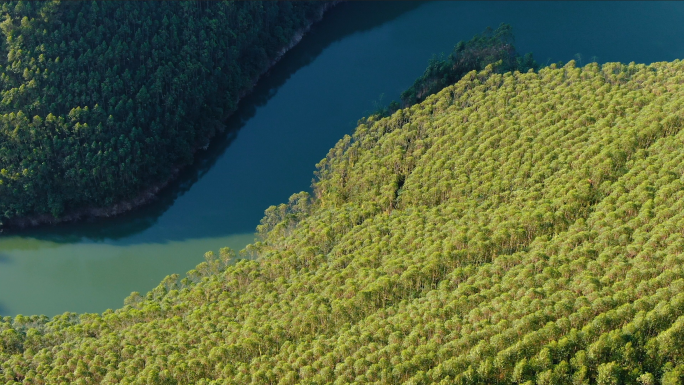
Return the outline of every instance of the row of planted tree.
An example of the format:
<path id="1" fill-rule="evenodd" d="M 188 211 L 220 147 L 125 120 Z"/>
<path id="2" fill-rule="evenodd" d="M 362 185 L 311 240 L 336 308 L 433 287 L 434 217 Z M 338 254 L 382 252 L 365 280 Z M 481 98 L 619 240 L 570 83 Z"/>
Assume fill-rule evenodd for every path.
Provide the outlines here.
<path id="1" fill-rule="evenodd" d="M 227 249 L 211 254 L 184 279 L 172 275 L 146 295 L 132 294 L 123 309 L 97 314 L 5 318 L 0 325 L 0 375 L 7 383 L 246 384 L 402 383 L 425 384 L 676 384 L 684 381 L 684 234 L 684 153 L 682 125 L 684 62 L 646 65 L 592 64 L 577 69 L 574 62 L 530 72 L 496 73 L 492 66 L 467 76 L 421 103 L 384 118 L 374 117 L 361 121 L 354 135 L 343 138 L 319 164 L 313 195 L 295 193 L 288 203 L 269 208 L 259 228 L 260 240 L 239 253 L 244 260 L 232 265 L 234 253 Z"/>

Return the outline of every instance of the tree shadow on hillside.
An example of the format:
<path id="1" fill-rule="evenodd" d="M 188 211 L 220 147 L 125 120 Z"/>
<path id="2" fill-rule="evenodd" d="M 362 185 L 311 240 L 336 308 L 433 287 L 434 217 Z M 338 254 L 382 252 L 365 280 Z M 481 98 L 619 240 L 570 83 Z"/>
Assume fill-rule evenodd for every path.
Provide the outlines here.
<path id="1" fill-rule="evenodd" d="M 130 212 L 111 218 L 92 218 L 73 223 L 41 226 L 37 228 L 19 230 L 15 229 L 5 230 L 4 234 L 24 236 L 61 243 L 77 242 L 85 238 L 93 240 L 119 240 L 139 233 L 153 226 L 162 214 L 168 210 L 179 197 L 183 195 L 210 170 L 231 144 L 247 121 L 254 117 L 258 108 L 264 105 L 277 94 L 278 90 L 297 71 L 313 62 L 328 46 L 348 36 L 378 27 L 420 6 L 424 2 L 392 2 L 375 1 L 371 2 L 344 2 L 331 9 L 324 17 L 322 21 L 314 25 L 302 41 L 284 55 L 278 63 L 260 79 L 251 93 L 240 101 L 238 109 L 225 123 L 225 131 L 214 138 L 206 150 L 201 150 L 196 154 L 194 163 L 181 171 L 178 177 L 171 183 L 151 202 Z M 231 221 L 220 231 L 224 234 L 245 232 L 245 224 L 238 221 Z M 249 225 L 255 227 L 256 223 Z"/>

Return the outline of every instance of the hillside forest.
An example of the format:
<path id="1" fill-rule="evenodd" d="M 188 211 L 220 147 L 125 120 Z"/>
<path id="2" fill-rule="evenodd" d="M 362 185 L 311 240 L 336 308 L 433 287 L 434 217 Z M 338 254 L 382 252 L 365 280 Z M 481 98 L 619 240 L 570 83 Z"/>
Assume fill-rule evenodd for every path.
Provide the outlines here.
<path id="1" fill-rule="evenodd" d="M 227 248 L 211 253 L 185 277 L 169 276 L 147 294 L 132 293 L 123 308 L 98 314 L 65 314 L 50 319 L 39 316 L 4 317 L 0 325 L 0 377 L 8 384 L 362 384 L 678 384 L 684 382 L 684 238 L 681 230 L 684 219 L 684 138 L 682 109 L 684 101 L 684 61 L 649 64 L 592 63 L 579 67 L 572 61 L 535 70 L 497 73 L 493 65 L 471 73 L 421 102 L 382 118 L 371 116 L 338 142 L 318 165 L 313 193 L 294 193 L 287 203 L 268 208 L 258 228 L 259 240 L 237 253 Z"/>
<path id="2" fill-rule="evenodd" d="M 91 384 L 327 384 L 676 385 L 684 380 L 684 62 L 556 64 L 540 67 L 530 54 L 518 55 L 510 25 L 504 24 L 458 44 L 448 56 L 435 57 L 418 80 L 386 109 L 359 120 L 353 134 L 343 136 L 317 165 L 311 192 L 294 193 L 287 202 L 266 208 L 254 242 L 239 252 L 226 248 L 205 253 L 204 260 L 184 276 L 169 275 L 148 293 L 132 292 L 119 309 L 97 313 L 0 317 L 0 384 Z M 0 4 L 0 222 L 41 215 L 57 218 L 82 207 L 108 207 L 167 181 L 222 129 L 225 119 L 257 80 L 330 4 L 322 2 L 199 1 L 193 2 L 38 2 L 10 1 Z"/>
<path id="3" fill-rule="evenodd" d="M 42 215 L 54 219 L 74 210 L 89 207 L 106 207 L 137 196 L 151 187 L 164 184 L 183 166 L 192 162 L 195 150 L 207 145 L 209 139 L 222 129 L 225 118 L 235 110 L 239 98 L 250 90 L 256 80 L 301 34 L 329 4 L 323 2 L 197 1 L 180 2 L 132 1 L 128 2 L 90 1 L 48 1 L 44 2 L 8 1 L 0 4 L 0 215 L 0 221 Z"/>

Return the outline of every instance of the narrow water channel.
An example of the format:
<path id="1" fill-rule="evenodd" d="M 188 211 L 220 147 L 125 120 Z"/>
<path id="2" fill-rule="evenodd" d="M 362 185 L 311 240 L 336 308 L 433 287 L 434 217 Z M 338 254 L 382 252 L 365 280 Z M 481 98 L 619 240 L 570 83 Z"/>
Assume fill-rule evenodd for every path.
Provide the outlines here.
<path id="1" fill-rule="evenodd" d="M 337 5 L 260 81 L 253 93 L 240 103 L 239 111 L 227 122 L 227 133 L 217 138 L 208 149 L 197 154 L 195 166 L 189 168 L 151 204 L 132 213 L 113 218 L 5 233 L 0 238 L 0 315 L 33 314 L 54 315 L 65 312 L 98 312 L 122 306 L 123 298 L 133 291 L 147 292 L 168 274 L 185 272 L 201 262 L 204 252 L 226 246 L 239 250 L 254 239 L 253 231 L 268 205 L 283 203 L 293 193 L 309 189 L 315 165 L 343 135 L 352 132 L 358 119 L 394 99 L 421 74 L 432 54 L 451 51 L 456 42 L 504 22 L 512 24 L 519 52 L 533 52 L 541 64 L 574 59 L 578 53 L 585 63 L 595 56 L 598 62 L 615 61 L 646 63 L 684 58 L 684 2 L 438 2 L 350 2 Z"/>

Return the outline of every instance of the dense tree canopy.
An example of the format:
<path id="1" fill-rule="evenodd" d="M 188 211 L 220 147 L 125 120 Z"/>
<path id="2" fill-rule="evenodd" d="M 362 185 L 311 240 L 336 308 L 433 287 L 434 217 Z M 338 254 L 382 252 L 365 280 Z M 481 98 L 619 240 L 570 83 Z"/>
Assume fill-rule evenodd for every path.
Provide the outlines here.
<path id="1" fill-rule="evenodd" d="M 58 217 L 66 210 L 88 206 L 105 206 L 133 197 L 146 187 L 169 180 L 175 168 L 191 162 L 194 150 L 205 145 L 227 116 L 235 110 L 237 101 L 300 31 L 318 16 L 324 4 L 320 2 L 200 1 L 175 2 L 137 1 L 124 2 L 94 1 L 89 2 L 55 1 L 41 2 L 11 1 L 0 4 L 0 204 L 0 219 L 48 213 Z"/>
<path id="2" fill-rule="evenodd" d="M 470 41 L 459 41 L 452 52 L 446 57 L 433 57 L 422 75 L 406 90 L 401 95 L 401 102 L 392 101 L 388 106 L 378 112 L 380 116 L 388 116 L 400 108 L 405 108 L 422 101 L 429 96 L 456 82 L 469 72 L 482 70 L 488 65 L 493 65 L 494 71 L 500 73 L 516 71 L 527 72 L 530 68 L 535 70 L 539 68 L 531 52 L 520 56 L 514 45 L 515 38 L 510 24 L 502 23 L 495 31 L 489 27 L 481 34 L 475 35 Z"/>
<path id="3" fill-rule="evenodd" d="M 319 164 L 314 196 L 295 193 L 287 204 L 269 207 L 259 228 L 260 240 L 239 253 L 245 260 L 230 266 L 234 253 L 227 249 L 212 253 L 183 279 L 171 275 L 145 296 L 133 292 L 122 309 L 101 314 L 65 314 L 52 319 L 36 316 L 5 317 L 0 323 L 0 377 L 9 384 L 101 383 L 106 384 L 341 384 L 345 383 L 410 384 L 680 384 L 684 379 L 684 133 L 684 61 L 648 65 L 592 64 L 577 69 L 574 62 L 525 73 L 474 72 L 421 103 L 379 120 L 371 118 L 359 125 L 353 136 L 345 136 Z"/>

